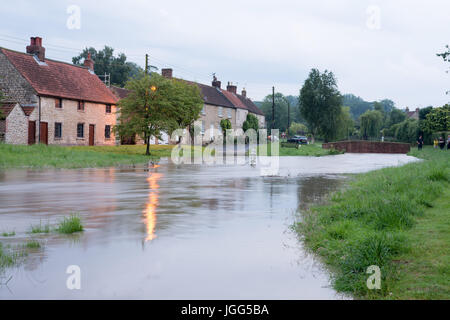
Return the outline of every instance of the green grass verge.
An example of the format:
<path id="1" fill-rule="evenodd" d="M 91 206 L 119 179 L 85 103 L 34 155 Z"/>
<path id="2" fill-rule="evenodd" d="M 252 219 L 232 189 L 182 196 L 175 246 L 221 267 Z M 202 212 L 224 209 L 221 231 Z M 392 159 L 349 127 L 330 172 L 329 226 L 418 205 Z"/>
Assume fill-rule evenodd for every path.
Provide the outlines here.
<path id="1" fill-rule="evenodd" d="M 146 163 L 150 160 L 157 159 L 171 155 L 172 146 L 151 146 L 151 157 L 145 156 L 145 146 L 115 146 L 73 147 L 51 146 L 39 145 L 27 146 L 23 146 L 0 144 L 0 169 L 11 168 L 82 168 L 109 167 L 121 165 L 132 165 Z"/>
<path id="2" fill-rule="evenodd" d="M 71 234 L 79 232 L 81 232 L 84 230 L 80 216 L 75 214 L 73 214 L 68 217 L 64 217 L 59 223 L 57 228 L 56 231 L 63 234 Z"/>
<path id="3" fill-rule="evenodd" d="M 46 234 L 50 233 L 50 226 L 48 222 L 46 225 L 41 224 L 43 223 L 41 222 L 40 221 L 39 225 L 31 225 L 30 229 L 30 233 L 33 234 Z"/>
<path id="4" fill-rule="evenodd" d="M 334 194 L 326 205 L 312 207 L 302 214 L 302 222 L 296 225 L 296 229 L 308 248 L 319 255 L 331 271 L 333 286 L 337 291 L 352 294 L 355 298 L 372 299 L 449 299 L 449 281 L 450 237 L 448 236 L 450 207 L 449 193 L 450 185 L 450 152 L 426 148 L 421 152 L 415 150 L 410 154 L 427 160 L 419 163 L 413 163 L 397 168 L 388 168 L 360 175 L 344 190 Z M 366 269 L 373 265 L 381 267 L 382 283 L 382 290 L 368 290 Z"/>
<path id="5" fill-rule="evenodd" d="M 327 150 L 322 148 L 322 144 L 317 143 L 308 145 L 303 145 L 298 148 L 292 148 L 282 147 L 280 142 L 280 147 L 279 156 L 306 156 L 319 157 L 333 155 L 341 154 L 343 153 L 335 150 Z M 271 143 L 267 143 L 267 155 L 270 156 L 272 155 L 271 148 Z M 261 145 L 258 148 L 258 153 L 260 156 L 263 151 Z"/>

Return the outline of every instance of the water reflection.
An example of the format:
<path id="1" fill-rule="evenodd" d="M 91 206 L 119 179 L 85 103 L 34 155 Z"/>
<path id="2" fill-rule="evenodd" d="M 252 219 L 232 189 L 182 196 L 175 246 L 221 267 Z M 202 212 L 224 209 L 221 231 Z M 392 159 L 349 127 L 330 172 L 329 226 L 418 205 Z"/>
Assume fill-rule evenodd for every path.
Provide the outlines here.
<path id="1" fill-rule="evenodd" d="M 150 177 L 147 180 L 149 184 L 149 196 L 145 211 L 144 210 L 146 228 L 147 230 L 147 235 L 145 240 L 146 242 L 154 240 L 156 237 L 155 230 L 157 221 L 156 212 L 158 206 L 159 200 L 159 186 L 158 182 L 163 175 L 159 173 L 150 173 Z"/>

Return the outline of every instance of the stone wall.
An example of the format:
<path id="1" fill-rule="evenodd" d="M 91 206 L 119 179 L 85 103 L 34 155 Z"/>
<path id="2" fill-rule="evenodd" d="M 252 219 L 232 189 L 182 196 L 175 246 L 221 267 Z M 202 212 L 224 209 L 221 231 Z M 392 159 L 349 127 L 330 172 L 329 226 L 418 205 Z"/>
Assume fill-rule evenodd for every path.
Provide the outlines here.
<path id="1" fill-rule="evenodd" d="M 200 128 L 202 125 L 202 121 L 204 121 L 205 127 L 205 139 L 211 138 L 211 130 L 213 125 L 214 130 L 214 134 L 212 134 L 212 138 L 218 134 L 217 131 L 221 132 L 221 128 L 220 124 L 221 120 L 226 119 L 230 120 L 233 129 L 236 129 L 236 109 L 230 108 L 222 107 L 222 116 L 219 116 L 219 107 L 214 105 L 204 104 L 204 113 L 200 113 L 200 118 L 196 123 Z M 230 119 L 228 111 L 232 112 L 231 113 L 231 117 Z"/>
<path id="2" fill-rule="evenodd" d="M 23 105 L 37 104 L 38 100 L 35 90 L 32 87 L 25 79 L 15 68 L 3 53 L 0 50 L 0 88 L 3 92 L 5 96 L 12 98 Z"/>
<path id="3" fill-rule="evenodd" d="M 5 138 L 6 125 L 6 121 L 4 120 L 0 120 L 0 142 L 4 142 Z"/>
<path id="4" fill-rule="evenodd" d="M 105 126 L 110 125 L 112 129 L 116 122 L 116 107 L 111 105 L 111 113 L 106 114 L 106 105 L 95 103 L 85 102 L 85 106 L 84 111 L 78 111 L 78 101 L 69 100 L 63 99 L 62 108 L 55 108 L 55 99 L 50 97 L 41 97 L 41 122 L 48 122 L 48 143 L 59 145 L 89 145 L 89 124 L 95 125 L 94 134 L 94 145 L 116 145 L 116 140 L 112 130 L 110 139 L 105 139 Z M 62 138 L 55 138 L 55 122 L 62 123 Z M 84 123 L 84 138 L 77 138 L 77 127 L 78 123 Z"/>
<path id="5" fill-rule="evenodd" d="M 340 151 L 344 151 L 348 153 L 376 153 L 399 154 L 406 154 L 410 152 L 411 147 L 409 144 L 401 143 L 381 142 L 359 141 L 344 141 L 338 142 L 324 144 L 323 147 L 325 149 L 335 149 Z"/>
<path id="6" fill-rule="evenodd" d="M 6 119 L 5 143 L 10 144 L 19 144 L 24 145 L 28 144 L 28 117 L 24 113 L 22 109 L 18 103 L 10 113 Z"/>

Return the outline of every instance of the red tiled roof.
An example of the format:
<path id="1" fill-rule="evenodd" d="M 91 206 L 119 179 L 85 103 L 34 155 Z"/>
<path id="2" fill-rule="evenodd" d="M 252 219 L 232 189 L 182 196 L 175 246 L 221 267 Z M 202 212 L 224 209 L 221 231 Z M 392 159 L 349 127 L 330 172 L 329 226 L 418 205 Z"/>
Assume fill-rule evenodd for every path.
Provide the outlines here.
<path id="1" fill-rule="evenodd" d="M 30 84 L 34 89 L 38 95 L 47 96 L 59 97 L 67 99 L 78 100 L 108 104 L 116 104 L 118 100 L 97 76 L 93 74 L 86 68 L 73 65 L 48 59 L 45 60 L 46 66 L 37 63 L 33 55 L 21 53 L 1 48 L 0 49 L 8 59 Z"/>
<path id="2" fill-rule="evenodd" d="M 0 108 L 1 114 L 3 117 L 8 117 L 10 113 L 14 108 L 17 104 L 16 102 L 4 102 L 0 104 Z"/>
<path id="3" fill-rule="evenodd" d="M 221 89 L 221 91 L 225 96 L 236 108 L 245 109 L 250 111 L 246 105 L 233 93 L 223 89 Z"/>

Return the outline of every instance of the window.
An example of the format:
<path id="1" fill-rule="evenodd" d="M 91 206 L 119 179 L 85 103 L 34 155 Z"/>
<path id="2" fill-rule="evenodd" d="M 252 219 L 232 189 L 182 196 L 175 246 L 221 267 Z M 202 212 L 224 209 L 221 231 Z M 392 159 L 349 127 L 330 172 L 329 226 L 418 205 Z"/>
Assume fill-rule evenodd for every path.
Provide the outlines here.
<path id="1" fill-rule="evenodd" d="M 227 110 L 228 115 L 228 119 L 229 117 L 231 120 L 232 116 L 232 111 L 229 107 Z"/>
<path id="2" fill-rule="evenodd" d="M 84 138 L 84 123 L 78 123 L 77 126 L 77 138 Z"/>
<path id="3" fill-rule="evenodd" d="M 55 122 L 57 123 L 55 123 L 55 127 L 54 138 L 57 139 L 61 139 L 62 137 L 62 123 Z"/>
<path id="4" fill-rule="evenodd" d="M 105 137 L 106 139 L 110 139 L 111 137 L 111 127 L 110 125 L 106 125 L 105 128 Z"/>
<path id="5" fill-rule="evenodd" d="M 205 105 L 203 105 L 202 112 L 201 110 L 202 115 L 206 115 Z"/>
<path id="6" fill-rule="evenodd" d="M 106 105 L 106 113 L 111 113 L 111 105 Z"/>
<path id="7" fill-rule="evenodd" d="M 218 110 L 218 116 L 221 117 L 223 116 L 223 107 L 219 107 Z"/>
<path id="8" fill-rule="evenodd" d="M 202 121 L 201 132 L 202 135 L 206 134 L 205 133 L 205 128 L 206 124 L 205 126 L 205 121 Z"/>
<path id="9" fill-rule="evenodd" d="M 62 108 L 62 100 L 61 98 L 57 98 L 56 100 L 55 98 L 55 108 L 59 109 Z"/>
<path id="10" fill-rule="evenodd" d="M 84 111 L 85 109 L 85 105 L 84 101 L 78 101 L 78 110 L 80 111 Z"/>

